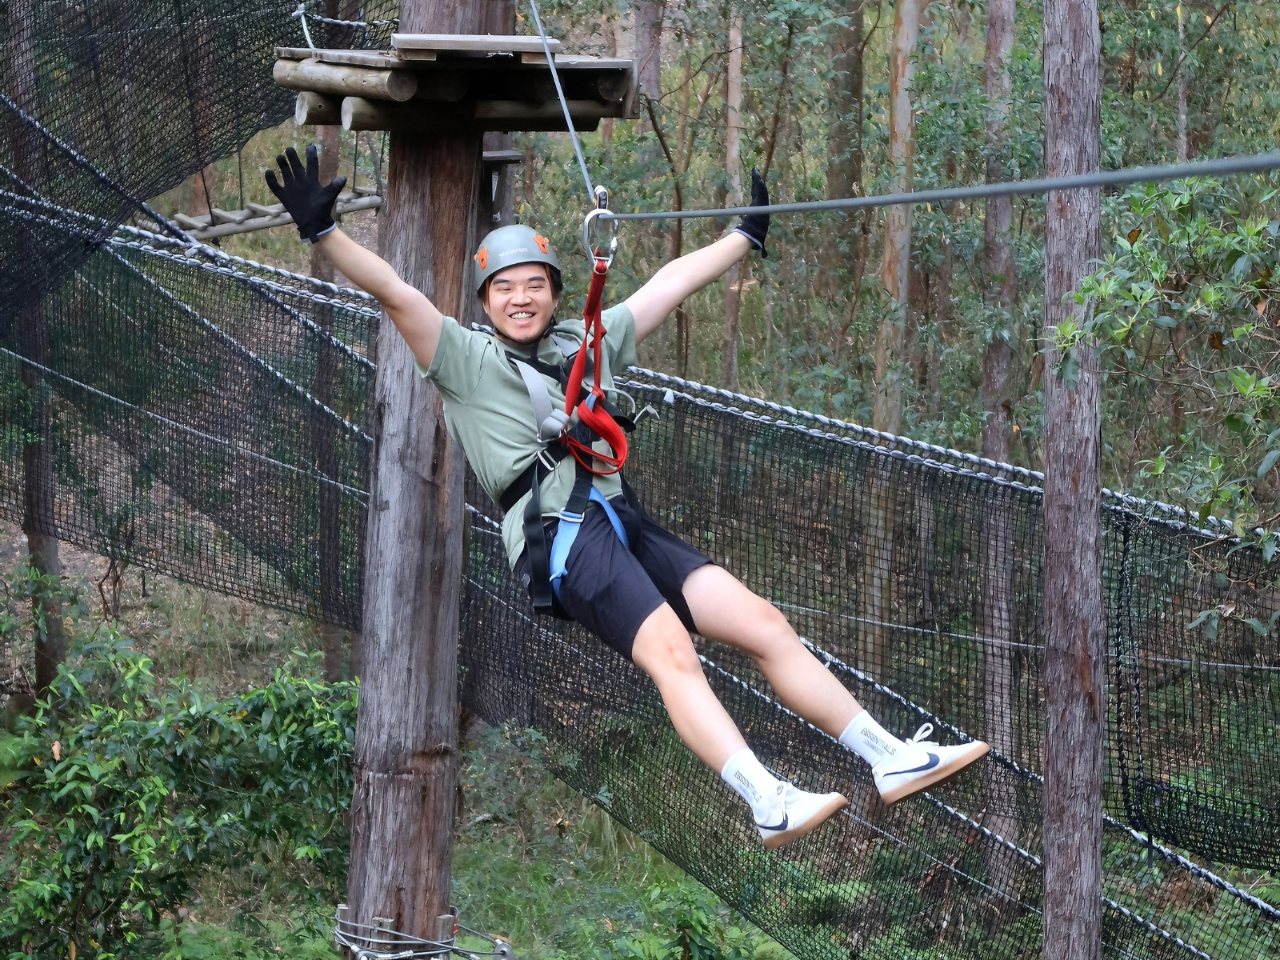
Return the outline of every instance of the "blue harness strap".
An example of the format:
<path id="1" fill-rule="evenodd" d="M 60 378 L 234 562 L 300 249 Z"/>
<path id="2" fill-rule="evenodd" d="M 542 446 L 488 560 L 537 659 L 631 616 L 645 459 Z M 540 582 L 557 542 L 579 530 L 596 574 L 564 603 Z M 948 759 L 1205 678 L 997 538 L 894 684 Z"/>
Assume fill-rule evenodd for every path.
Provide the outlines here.
<path id="1" fill-rule="evenodd" d="M 553 591 L 558 601 L 560 581 L 567 571 L 567 559 L 571 549 L 580 531 L 585 515 L 585 506 L 581 513 L 572 513 L 567 509 L 560 514 L 560 522 L 551 547 L 550 556 L 550 580 Z M 621 520 L 612 506 L 593 485 L 588 498 L 588 503 L 594 501 L 602 506 L 614 531 L 625 548 L 629 549 L 629 541 Z"/>

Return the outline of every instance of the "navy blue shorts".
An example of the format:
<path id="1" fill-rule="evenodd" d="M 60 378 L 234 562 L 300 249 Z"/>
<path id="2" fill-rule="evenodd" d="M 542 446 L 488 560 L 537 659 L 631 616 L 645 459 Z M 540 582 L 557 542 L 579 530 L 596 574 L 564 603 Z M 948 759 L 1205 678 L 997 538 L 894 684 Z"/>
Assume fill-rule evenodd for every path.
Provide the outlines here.
<path id="1" fill-rule="evenodd" d="M 568 555 L 565 575 L 560 582 L 559 602 L 565 613 L 619 653 L 630 659 L 635 636 L 644 621 L 666 601 L 691 633 L 696 627 L 681 588 L 691 572 L 713 561 L 664 529 L 642 510 L 637 514 L 622 495 L 610 501 L 634 549 L 626 548 L 615 533 L 603 508 L 593 502 L 589 505 L 581 529 Z M 528 589 L 531 577 L 527 551 L 522 552 L 514 570 L 518 581 Z M 554 536 L 560 522 L 556 519 L 547 525 L 548 544 Z"/>

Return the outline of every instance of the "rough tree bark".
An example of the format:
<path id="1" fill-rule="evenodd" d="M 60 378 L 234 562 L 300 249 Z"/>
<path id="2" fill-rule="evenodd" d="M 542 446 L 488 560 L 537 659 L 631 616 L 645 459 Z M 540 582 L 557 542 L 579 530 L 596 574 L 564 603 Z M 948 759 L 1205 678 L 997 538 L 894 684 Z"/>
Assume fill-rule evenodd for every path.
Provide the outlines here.
<path id="1" fill-rule="evenodd" d="M 1056 347 L 1049 348 L 1045 366 L 1044 588 L 1046 717 L 1044 811 L 1044 957 L 1048 960 L 1097 960 L 1101 957 L 1102 887 L 1101 841 L 1103 737 L 1106 714 L 1104 667 L 1105 639 L 1101 587 L 1099 362 L 1093 342 L 1076 345 L 1069 364 Z M 1045 98 L 1045 175 L 1056 177 L 1097 171 L 1100 161 L 1100 39 L 1097 0 L 1045 0 L 1043 16 L 1043 67 Z M 1090 305 L 1076 305 L 1071 294 L 1100 251 L 1100 196 L 1097 190 L 1050 193 L 1046 212 L 1045 325 L 1048 330 L 1071 319 L 1087 322 Z"/>
<path id="2" fill-rule="evenodd" d="M 641 91 L 655 100 L 661 96 L 661 43 L 666 4 L 666 0 L 642 0 L 636 5 L 635 22 L 635 55 L 638 62 L 638 78 Z"/>
<path id="3" fill-rule="evenodd" d="M 336 487 L 321 483 L 319 529 L 320 603 L 324 619 L 319 627 L 325 676 L 331 683 L 341 679 L 344 630 L 336 624 L 341 592 L 340 575 L 339 514 L 340 498 Z M 338 480 L 338 466 L 334 442 L 334 426 L 328 418 L 315 417 L 313 428 L 314 455 L 319 473 L 326 478 Z M 327 406 L 332 406 L 336 381 L 336 367 L 343 359 L 325 342 L 320 340 L 314 389 L 317 399 Z M 322 124 L 316 128 L 316 140 L 320 149 L 320 180 L 329 183 L 338 173 L 341 148 L 340 127 Z M 330 282 L 334 281 L 334 267 L 318 246 L 311 246 L 310 271 L 312 276 Z M 325 305 L 318 305 L 315 322 L 328 332 L 332 325 L 332 309 Z"/>
<path id="4" fill-rule="evenodd" d="M 29 561 L 35 572 L 48 577 L 60 576 L 59 542 L 56 535 L 54 474 L 52 460 L 52 419 L 49 398 L 41 371 L 23 364 L 22 378 L 30 403 L 30 432 L 23 446 L 24 503 L 22 528 L 27 540 Z M 38 114 L 35 37 L 36 0 L 11 0 L 6 11 L 9 42 L 8 95 L 14 103 L 28 113 Z M 36 695 L 42 695 L 51 685 L 66 653 L 61 616 L 57 601 L 43 601 L 32 611 L 33 619 L 44 627 L 35 631 Z M 33 130 L 14 115 L 9 133 L 13 151 L 14 173 L 37 196 L 43 185 L 43 171 L 38 142 Z M 48 366 L 50 341 L 47 316 L 38 297 L 21 310 L 18 320 L 18 341 L 21 354 L 36 363 Z M 44 284 L 36 282 L 32 289 L 43 289 Z"/>
<path id="5" fill-rule="evenodd" d="M 729 192 L 725 201 L 728 206 L 739 206 L 743 201 L 741 170 L 741 156 L 742 44 L 742 20 L 736 8 L 731 10 L 725 111 L 726 117 L 726 166 L 729 176 Z M 741 300 L 741 281 L 744 276 L 745 259 L 731 267 L 726 276 L 725 313 L 722 340 L 722 371 L 721 384 L 724 389 L 736 390 L 738 381 L 738 330 Z"/>
<path id="6" fill-rule="evenodd" d="M 1186 54 L 1185 39 L 1185 20 L 1182 6 L 1180 2 L 1176 8 L 1178 35 L 1178 60 L 1175 64 L 1178 74 L 1176 83 L 1177 107 L 1177 134 L 1176 145 L 1178 162 L 1188 162 L 1187 122 L 1188 118 L 1186 70 L 1183 60 Z"/>
<path id="7" fill-rule="evenodd" d="M 831 199 L 849 197 L 861 193 L 862 170 L 863 48 L 864 4 L 860 1 L 848 17 L 848 24 L 837 27 L 829 45 L 829 53 L 834 76 L 830 89 L 831 119 L 828 126 L 828 147 L 826 177 L 826 198 Z M 822 268 L 818 275 L 817 289 L 820 296 L 831 297 L 837 294 L 841 272 L 836 266 L 846 261 L 840 246 L 847 245 L 856 223 L 849 217 L 841 217 L 834 229 L 826 233 L 823 247 Z"/>
<path id="8" fill-rule="evenodd" d="M 355 745 L 355 781 L 348 900 L 354 922 L 369 923 L 376 917 L 389 917 L 400 932 L 433 938 L 449 905 L 453 816 L 456 798 L 456 660 L 464 514 L 462 456 L 445 427 L 439 396 L 431 383 L 417 375 L 409 349 L 384 317 L 377 343 L 378 368 L 374 388 L 375 469 L 371 488 L 362 645 L 362 687 Z M 469 273 L 481 163 L 480 134 L 447 134 L 426 138 L 392 132 L 386 204 L 380 220 L 380 246 L 385 257 L 402 278 L 418 287 L 446 313 L 461 314 Z M 402 0 L 400 27 L 407 33 L 479 33 L 483 21 L 481 0 Z"/>
<path id="9" fill-rule="evenodd" d="M 892 304 L 881 322 L 876 346 L 875 395 L 872 426 L 877 430 L 897 434 L 902 428 L 902 387 L 903 351 L 905 347 L 911 242 L 912 206 L 904 204 L 888 208 L 886 219 L 881 280 Z M 896 0 L 894 34 L 890 66 L 890 124 L 888 159 L 893 175 L 889 191 L 904 192 L 911 189 L 914 152 L 914 120 L 911 104 L 911 82 L 915 73 L 914 55 L 920 24 L 921 0 Z"/>
<path id="10" fill-rule="evenodd" d="M 982 561 L 981 622 L 984 689 L 984 737 L 994 748 L 1008 756 L 1015 755 L 1014 730 L 1011 709 L 1016 658 L 1010 645 L 1013 623 L 1012 586 L 1012 531 L 1006 511 L 997 509 L 985 521 Z M 987 181 L 994 184 L 1007 178 L 1003 157 L 1008 141 L 1007 121 L 1012 85 L 1009 68 L 1016 14 L 1016 0 L 988 0 L 985 70 L 986 94 L 990 104 L 986 127 L 988 148 Z M 987 303 L 1001 315 L 1000 328 L 1010 324 L 1015 292 L 1014 262 L 1010 245 L 1013 211 L 1011 197 L 999 197 L 986 200 L 984 259 Z M 1004 463 L 1010 459 L 1012 439 L 1008 384 L 1011 356 L 1010 339 L 995 335 L 987 347 L 983 364 L 982 396 L 985 416 L 982 451 L 985 457 Z M 996 764 L 986 765 L 986 799 L 988 813 L 984 825 L 1006 839 L 1017 842 L 1019 829 L 1014 810 L 1016 798 L 1008 794 L 1007 783 Z M 1002 857 L 993 857 L 991 866 L 1006 862 Z"/>

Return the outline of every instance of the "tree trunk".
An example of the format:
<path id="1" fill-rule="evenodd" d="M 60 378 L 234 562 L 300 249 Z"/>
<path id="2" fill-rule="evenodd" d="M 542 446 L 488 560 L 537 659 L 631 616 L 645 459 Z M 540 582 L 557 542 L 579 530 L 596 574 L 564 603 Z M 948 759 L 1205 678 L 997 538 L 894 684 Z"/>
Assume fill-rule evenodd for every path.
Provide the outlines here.
<path id="1" fill-rule="evenodd" d="M 29 432 L 23 446 L 24 491 L 22 528 L 27 540 L 29 561 L 36 574 L 57 578 L 61 572 L 55 510 L 56 495 L 52 453 L 52 419 L 49 395 L 40 369 L 23 364 L 22 378 L 29 400 Z M 39 114 L 36 83 L 35 0 L 10 0 L 7 12 L 9 47 L 9 97 L 19 107 L 31 114 Z M 52 684 L 66 653 L 61 614 L 57 600 L 37 601 L 32 613 L 34 623 L 36 695 L 42 696 Z M 33 130 L 15 116 L 9 134 L 13 152 L 14 174 L 38 196 L 43 187 L 43 171 L 39 145 Z M 48 319 L 39 298 L 22 307 L 17 319 L 19 352 L 31 361 L 47 367 L 50 351 Z M 33 284 L 33 289 L 43 289 L 44 284 Z"/>
<path id="2" fill-rule="evenodd" d="M 352 921 L 368 924 L 376 917 L 390 918 L 398 931 L 420 937 L 434 937 L 449 906 L 453 823 L 456 796 L 457 648 L 464 514 L 462 453 L 447 432 L 435 386 L 417 375 L 409 349 L 385 317 L 379 331 L 374 396 L 375 468 L 371 487 L 362 645 L 362 685 L 355 745 L 355 779 L 348 898 Z M 380 247 L 391 266 L 448 314 L 461 315 L 468 283 L 481 162 L 480 134 L 442 134 L 427 139 L 393 131 L 386 203 L 380 219 Z M 409 33 L 480 33 L 483 5 L 477 0 L 402 0 L 400 28 Z"/>
<path id="3" fill-rule="evenodd" d="M 743 203 L 740 153 L 741 147 L 742 53 L 742 20 L 735 8 L 730 15 L 726 108 L 726 166 L 729 176 L 729 193 L 726 197 L 726 205 L 737 206 Z M 738 383 L 738 332 L 741 298 L 741 281 L 745 276 L 746 256 L 731 268 L 726 275 L 725 313 L 722 342 L 722 369 L 721 384 L 724 389 L 736 390 Z"/>
<path id="4" fill-rule="evenodd" d="M 1011 756 L 1015 748 L 1012 712 L 1008 708 L 1014 694 L 1013 678 L 1016 659 L 1012 647 L 1012 532 L 1005 511 L 996 509 L 984 526 L 982 564 L 981 619 L 985 717 L 984 736 L 994 749 Z M 1015 268 L 1010 244 L 1013 210 L 1011 197 L 999 197 L 986 200 L 985 239 L 986 300 L 999 313 L 1001 329 L 993 336 L 984 356 L 982 390 L 984 413 L 983 456 L 1003 463 L 1010 459 L 1012 434 L 1008 392 L 1012 331 L 1008 331 L 1015 294 Z M 1005 180 L 1004 152 L 1008 142 L 1007 120 L 1012 84 L 1009 66 L 1016 16 L 1016 0 L 988 0 L 985 79 L 989 108 L 986 130 L 988 147 L 987 182 L 994 183 Z M 1008 795 L 1007 782 L 995 764 L 986 765 L 986 826 L 998 835 L 1017 843 L 1019 830 L 1015 809 L 1016 797 Z M 997 871 L 1007 862 L 1004 857 L 992 856 L 988 866 Z"/>
<path id="5" fill-rule="evenodd" d="M 849 16 L 849 24 L 836 29 L 829 50 L 834 77 L 830 92 L 831 119 L 828 128 L 826 198 L 833 199 L 853 196 L 860 192 L 862 177 L 862 118 L 864 73 L 863 52 L 864 6 L 860 3 Z M 846 217 L 841 223 L 840 232 L 843 237 L 851 231 L 850 221 Z"/>
<path id="6" fill-rule="evenodd" d="M 611 58 L 617 58 L 619 54 L 619 45 L 622 29 L 620 20 L 614 15 L 607 13 L 602 18 L 603 31 L 605 35 L 608 54 Z M 614 132 L 614 117 L 607 117 L 601 121 L 601 145 L 606 155 L 611 151 Z"/>
<path id="7" fill-rule="evenodd" d="M 881 280 L 890 299 L 890 307 L 882 320 L 876 345 L 875 396 L 873 412 L 873 428 L 896 435 L 902 431 L 902 392 L 903 354 L 906 332 L 911 239 L 912 206 L 904 204 L 888 208 L 886 219 Z M 904 192 L 911 189 L 914 148 L 914 124 L 910 89 L 915 70 L 914 54 L 919 30 L 921 8 L 920 0 L 896 0 L 894 36 L 890 67 L 890 123 L 888 159 L 893 175 L 889 192 Z"/>
<path id="8" fill-rule="evenodd" d="M 1178 3 L 1176 10 L 1178 33 L 1178 60 L 1175 64 L 1178 74 L 1176 83 L 1177 89 L 1177 158 L 1179 162 L 1188 162 L 1187 124 L 1187 97 L 1186 66 L 1183 59 L 1186 55 L 1185 40 L 1185 20 L 1181 3 Z"/>
<path id="9" fill-rule="evenodd" d="M 635 56 L 638 61 L 638 78 L 641 91 L 653 99 L 661 97 L 661 42 L 665 12 L 666 0 L 641 0 L 636 7 Z"/>
<path id="10" fill-rule="evenodd" d="M 341 592 L 340 573 L 340 499 L 337 489 L 329 484 L 320 484 L 320 494 L 318 559 L 320 570 L 320 605 L 323 619 L 319 627 L 325 678 L 332 683 L 341 680 L 342 672 L 344 630 L 337 625 Z M 334 426 L 330 418 L 315 418 L 313 426 L 314 454 L 318 471 L 322 476 L 335 481 L 340 478 L 333 436 Z M 344 361 L 324 340 L 318 342 L 315 396 L 322 404 L 332 407 L 337 377 L 335 367 Z M 338 174 L 341 146 L 340 127 L 322 124 L 315 129 L 320 152 L 319 176 L 322 183 L 329 183 Z M 334 267 L 319 247 L 312 245 L 310 257 L 311 276 L 330 282 L 334 282 Z M 316 323 L 327 332 L 332 328 L 332 308 L 321 303 L 316 309 Z"/>
<path id="11" fill-rule="evenodd" d="M 1074 346 L 1074 358 L 1064 358 L 1055 347 L 1047 352 L 1045 374 L 1044 584 L 1046 717 L 1044 811 L 1044 939 L 1046 960 L 1097 960 L 1101 957 L 1102 877 L 1101 869 L 1103 736 L 1106 711 L 1104 668 L 1105 640 L 1101 587 L 1099 362 L 1092 340 Z M 1100 165 L 1099 20 L 1096 0 L 1045 0 L 1043 19 L 1046 177 L 1091 173 Z M 1046 213 L 1045 322 L 1047 331 L 1071 319 L 1086 324 L 1091 306 L 1076 305 L 1071 295 L 1100 253 L 1100 194 L 1096 189 L 1049 193 Z"/>

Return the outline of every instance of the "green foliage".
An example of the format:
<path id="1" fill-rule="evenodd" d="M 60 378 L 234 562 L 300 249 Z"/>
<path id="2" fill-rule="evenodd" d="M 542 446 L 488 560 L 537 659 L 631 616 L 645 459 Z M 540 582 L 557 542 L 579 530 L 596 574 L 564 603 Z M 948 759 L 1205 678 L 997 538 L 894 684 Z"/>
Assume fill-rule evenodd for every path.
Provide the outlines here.
<path id="1" fill-rule="evenodd" d="M 82 595 L 61 577 L 39 573 L 26 558 L 0 580 L 0 646 L 8 646 L 21 657 L 31 653 L 35 641 L 47 640 L 49 627 L 46 618 L 49 611 L 55 610 L 72 617 L 82 617 L 87 611 Z"/>
<path id="2" fill-rule="evenodd" d="M 1207 406 L 1163 436 L 1170 442 L 1158 455 L 1139 464 L 1138 482 L 1152 493 L 1185 505 L 1203 524 L 1210 514 L 1231 518 L 1238 536 L 1272 522 L 1275 503 L 1274 468 L 1280 457 L 1280 406 L 1268 367 L 1277 342 L 1270 303 L 1280 295 L 1280 284 L 1274 272 L 1280 248 L 1280 207 L 1275 190 L 1245 179 L 1225 185 L 1211 180 L 1190 180 L 1167 187 L 1152 185 L 1132 189 L 1111 204 L 1109 215 L 1117 227 L 1114 245 L 1098 272 L 1086 280 L 1077 300 L 1093 302 L 1092 320 L 1073 332 L 1079 340 L 1097 340 L 1118 376 L 1112 379 L 1112 396 L 1148 408 L 1165 392 L 1174 391 Z M 1268 555 L 1275 550 L 1274 534 L 1258 534 Z"/>
<path id="3" fill-rule="evenodd" d="M 3 831 L 8 840 L 0 867 L 0 885 L 8 894 L 0 911 L 0 950 L 37 957 L 130 957 L 166 954 L 165 931 L 203 873 L 210 868 L 252 864 L 299 877 L 306 862 L 315 863 L 319 876 L 342 876 L 348 846 L 343 818 L 350 796 L 350 747 L 355 714 L 355 688 L 348 684 L 324 685 L 312 680 L 316 665 L 303 655 L 278 672 L 269 685 L 221 701 L 204 700 L 185 680 L 159 690 L 149 663 L 116 628 L 105 626 L 61 668 L 52 696 L 8 746 L 9 762 L 18 775 L 6 790 Z M 308 893 L 305 879 L 293 879 L 293 887 Z"/>

